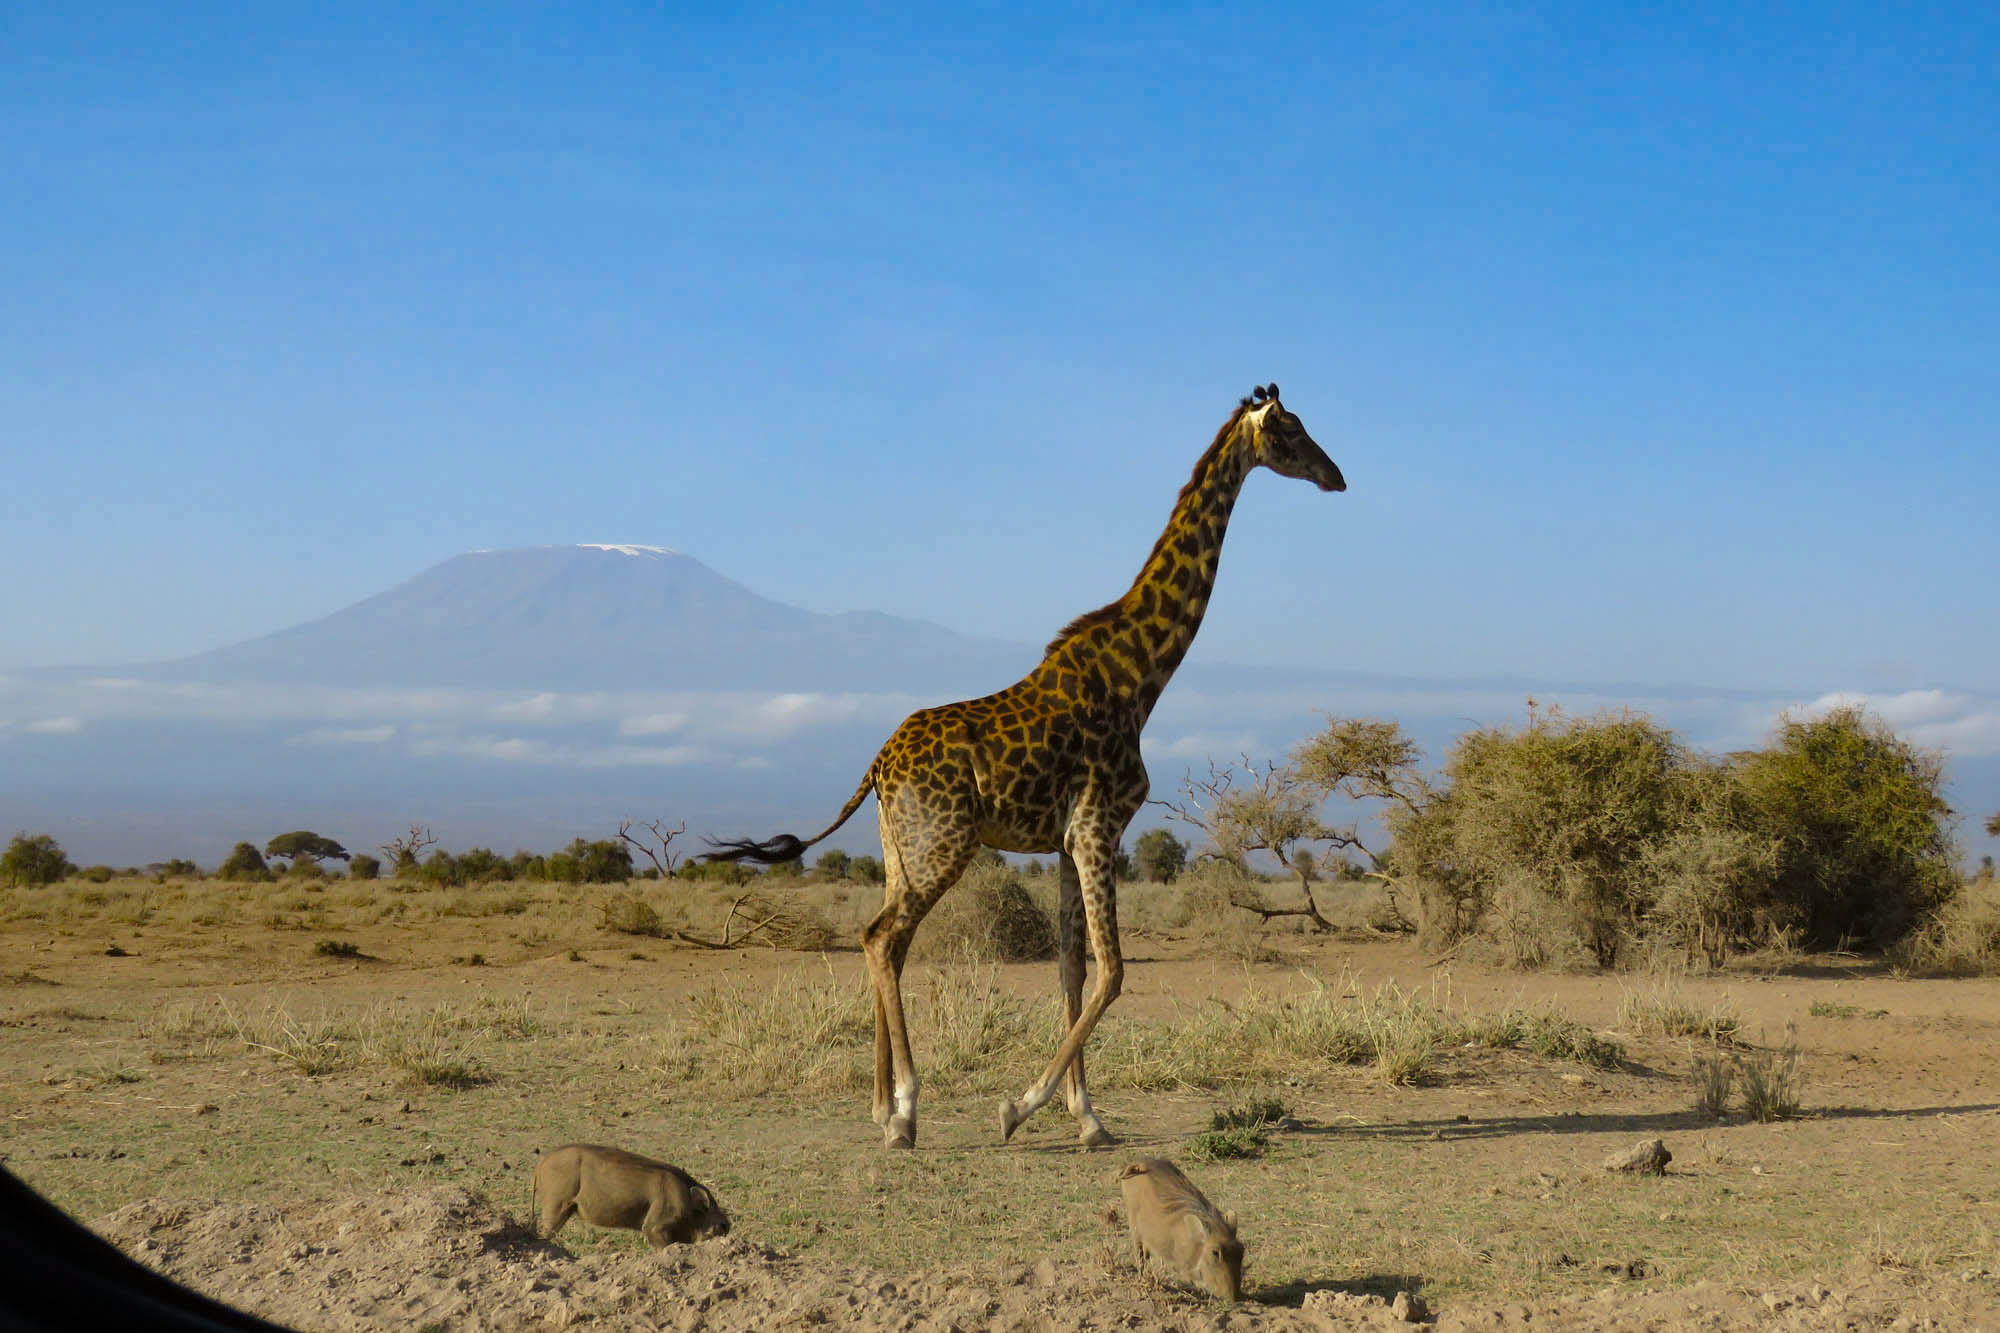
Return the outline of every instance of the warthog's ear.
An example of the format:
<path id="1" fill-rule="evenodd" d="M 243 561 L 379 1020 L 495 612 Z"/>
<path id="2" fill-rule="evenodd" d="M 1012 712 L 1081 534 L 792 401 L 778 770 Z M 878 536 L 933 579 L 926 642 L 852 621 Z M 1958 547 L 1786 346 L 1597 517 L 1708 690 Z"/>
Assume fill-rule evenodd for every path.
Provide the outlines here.
<path id="1" fill-rule="evenodd" d="M 1135 1161 L 1126 1165 L 1117 1178 L 1122 1179 L 1133 1176 L 1146 1173 L 1147 1167 L 1143 1161 Z"/>
<path id="2" fill-rule="evenodd" d="M 707 1211 L 720 1212 L 720 1208 L 711 1192 L 704 1186 L 697 1184 L 692 1189 L 694 1200 L 698 1206 Z"/>
<path id="3" fill-rule="evenodd" d="M 1238 1225 L 1237 1215 L 1232 1211 L 1226 1210 L 1221 1214 L 1224 1224 L 1232 1235 L 1236 1233 Z"/>

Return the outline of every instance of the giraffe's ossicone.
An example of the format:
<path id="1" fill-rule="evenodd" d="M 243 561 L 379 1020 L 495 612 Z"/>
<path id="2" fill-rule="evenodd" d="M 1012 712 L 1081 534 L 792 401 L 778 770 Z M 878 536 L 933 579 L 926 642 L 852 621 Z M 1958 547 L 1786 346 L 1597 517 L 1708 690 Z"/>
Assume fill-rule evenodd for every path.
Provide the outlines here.
<path id="1" fill-rule="evenodd" d="M 1196 635 L 1212 588 L 1230 514 L 1246 476 L 1258 465 L 1334 492 L 1346 489 L 1342 473 L 1280 401 L 1275 383 L 1242 400 L 1196 463 L 1165 528 L 1131 586 L 1120 599 L 1077 618 L 1051 642 L 1041 662 L 1019 682 L 993 695 L 916 711 L 892 733 L 834 823 L 815 837 L 717 843 L 706 859 L 774 863 L 795 859 L 844 824 L 871 791 L 876 795 L 886 877 L 884 905 L 862 934 L 876 1004 L 874 1115 L 890 1147 L 914 1147 L 918 1082 L 907 1033 L 899 982 L 914 933 L 930 907 L 956 882 L 978 848 L 1059 855 L 1059 969 L 1068 1029 L 1041 1078 L 1000 1108 L 1003 1139 L 1051 1099 L 1060 1080 L 1086 1146 L 1113 1142 L 1089 1103 L 1081 1048 L 1123 983 L 1112 864 L 1126 828 L 1149 794 L 1139 743 L 1144 724 Z M 1098 969 L 1086 1001 L 1083 943 L 1086 934 Z"/>

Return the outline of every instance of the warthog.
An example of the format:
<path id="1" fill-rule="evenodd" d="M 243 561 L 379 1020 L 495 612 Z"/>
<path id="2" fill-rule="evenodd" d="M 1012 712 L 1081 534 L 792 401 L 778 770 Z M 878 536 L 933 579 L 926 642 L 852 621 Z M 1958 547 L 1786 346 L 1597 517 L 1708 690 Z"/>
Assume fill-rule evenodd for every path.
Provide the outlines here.
<path id="1" fill-rule="evenodd" d="M 1120 1185 L 1137 1262 L 1144 1271 L 1148 1258 L 1207 1290 L 1213 1296 L 1231 1301 L 1240 1300 L 1244 1248 L 1237 1236 L 1235 1214 L 1219 1211 L 1173 1162 L 1161 1157 L 1143 1157 L 1129 1164 L 1120 1175 Z"/>
<path id="2" fill-rule="evenodd" d="M 616 1148 L 598 1145 L 574 1144 L 557 1148 L 541 1158 L 533 1177 L 533 1197 L 542 1236 L 553 1237 L 574 1213 L 593 1225 L 639 1230 L 655 1249 L 729 1233 L 730 1221 L 711 1192 L 677 1167 Z"/>

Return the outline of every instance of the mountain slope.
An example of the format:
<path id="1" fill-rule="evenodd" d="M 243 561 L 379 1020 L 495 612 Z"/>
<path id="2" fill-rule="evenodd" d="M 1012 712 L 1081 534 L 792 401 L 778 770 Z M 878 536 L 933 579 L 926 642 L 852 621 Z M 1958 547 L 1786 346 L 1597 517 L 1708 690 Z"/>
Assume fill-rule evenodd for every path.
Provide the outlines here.
<path id="1" fill-rule="evenodd" d="M 960 635 L 933 624 L 871 612 L 819 614 L 773 601 L 717 573 L 693 557 L 653 547 L 589 545 L 473 552 L 450 559 L 395 587 L 320 619 L 206 653 L 141 669 L 151 679 L 379 686 L 523 687 L 557 690 L 630 689 L 922 690 L 949 685 L 991 689 L 1006 684 L 1034 661 L 1024 646 Z"/>

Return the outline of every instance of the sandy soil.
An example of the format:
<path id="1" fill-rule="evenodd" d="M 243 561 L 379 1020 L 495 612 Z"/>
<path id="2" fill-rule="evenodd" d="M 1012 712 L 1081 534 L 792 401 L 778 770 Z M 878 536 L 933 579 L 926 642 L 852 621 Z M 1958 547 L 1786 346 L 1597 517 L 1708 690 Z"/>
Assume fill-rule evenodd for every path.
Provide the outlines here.
<path id="1" fill-rule="evenodd" d="M 121 1209 L 95 1224 L 102 1235 L 177 1280 L 299 1329 L 440 1328 L 465 1331 L 559 1329 L 586 1323 L 609 1328 L 748 1330 L 830 1327 L 925 1331 L 1119 1329 L 1312 1331 L 1403 1327 L 1408 1319 L 1378 1297 L 1329 1289 L 1307 1294 L 1301 1307 L 1221 1306 L 1142 1278 L 1103 1252 L 1082 1261 L 916 1273 L 889 1273 L 808 1263 L 739 1235 L 650 1252 L 576 1257 L 469 1190 L 446 1188 L 286 1206 L 204 1205 L 147 1200 Z M 1445 1329 L 2000 1328 L 2000 1304 L 1973 1290 L 1927 1292 L 1887 1274 L 1855 1276 L 1833 1288 L 1818 1282 L 1745 1294 L 1708 1286 L 1656 1292 L 1615 1280 L 1591 1297 L 1554 1304 L 1471 1304 L 1438 1313 L 1434 1326 Z"/>
<path id="2" fill-rule="evenodd" d="M 1382 1280 L 1330 1278 L 1231 1307 L 1143 1277 L 1125 1262 L 1122 1232 L 1103 1224 L 1101 1242 L 1041 1257 L 882 1272 L 783 1250 L 762 1217 L 736 1209 L 733 1235 L 653 1255 L 640 1244 L 580 1245 L 577 1233 L 541 1241 L 525 1225 L 524 1178 L 494 1174 L 490 1187 L 418 1183 L 375 1189 L 260 1186 L 249 1199 L 191 1195 L 168 1169 L 118 1186 L 123 1202 L 85 1213 L 90 1225 L 139 1260 L 209 1294 L 301 1329 L 777 1328 L 962 1329 L 1333 1329 L 1397 1327 L 1413 1318 L 1446 1329 L 2000 1328 L 2000 1257 L 1983 1253 L 2000 1188 L 1939 1200 L 1939 1230 L 1979 1238 L 1919 1263 L 1860 1252 L 1810 1273 L 1689 1285 L 1602 1254 L 1577 1259 L 1592 1280 L 1535 1303 L 1461 1296 L 1436 1309 L 1393 1307 Z M 1 1148 L 11 1168 L 68 1207 L 66 1184 L 114 1171 L 120 1150 L 64 1150 L 65 1134 L 82 1135 L 87 1094 L 60 1080 L 78 1059 L 62 1042 L 96 1040 L 92 1012 L 153 1012 L 177 995 L 262 993 L 277 985 L 330 1003 L 391 993 L 415 1001 L 501 985 L 612 1004 L 638 966 L 627 944 L 599 940 L 580 965 L 543 940 L 498 949 L 491 923 L 442 921 L 421 930 L 345 931 L 378 961 L 301 960 L 299 936 L 266 933 L 10 931 L 0 942 L 0 1064 L 10 1089 Z M 1695 994 L 1727 988 L 1752 1031 L 1777 1028 L 1819 1000 L 1886 1017 L 1804 1024 L 1817 1106 L 1842 1109 L 1793 1138 L 1807 1169 L 1897 1192 L 1908 1179 L 1979 1183 L 2000 1171 L 2000 986 L 1987 982 L 1904 981 L 1860 960 L 1834 959 L 1696 984 Z M 1204 956 L 1201 940 L 1167 935 L 1136 939 L 1123 1013 L 1159 1017 L 1189 994 L 1227 995 L 1308 968 L 1429 987 L 1439 973 L 1407 943 L 1298 940 L 1288 963 L 1247 969 Z M 1448 1126 L 1472 1105 L 1483 1119 L 1602 1114 L 1606 1141 L 1656 1112 L 1660 1089 L 1635 1076 L 1565 1080 L 1535 1071 L 1442 1088 L 1342 1092 L 1344 1114 Z M 1454 965 L 1449 984 L 1459 1003 L 1547 1001 L 1608 1030 L 1627 979 L 1598 976 L 1531 977 Z M 723 954 L 650 945 L 643 972 L 650 999 L 666 1004 L 721 977 L 751 987 L 819 960 L 771 951 Z M 1467 1187 L 1557 1168 L 1546 1136 L 1505 1142 L 1468 1137 Z M 873 1134 L 861 1104 L 828 1110 L 826 1135 L 860 1152 Z M 933 1119 L 929 1149 L 987 1135 L 987 1127 Z M 1051 967 L 1007 968 L 1005 984 L 1029 995 L 1048 991 Z M 1870 1200 L 1842 1184 L 1834 1205 L 1868 1209 Z M 474 970 L 452 964 L 482 947 L 492 965 Z M 214 1098 L 277 1095 L 241 1084 Z M 851 954 L 831 960 L 843 976 L 860 966 Z M 1100 1175 L 1116 1160 L 1080 1157 Z"/>

